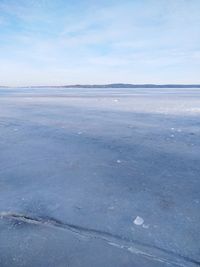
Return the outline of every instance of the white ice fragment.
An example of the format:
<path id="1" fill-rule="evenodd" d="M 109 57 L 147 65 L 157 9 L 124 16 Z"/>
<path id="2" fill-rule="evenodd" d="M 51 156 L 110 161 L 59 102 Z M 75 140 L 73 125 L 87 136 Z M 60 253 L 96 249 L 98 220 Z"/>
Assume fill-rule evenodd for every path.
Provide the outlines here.
<path id="1" fill-rule="evenodd" d="M 171 128 L 172 132 L 174 129 L 175 128 Z"/>
<path id="2" fill-rule="evenodd" d="M 174 134 L 172 134 L 171 136 L 173 139 L 174 135 Z"/>
<path id="3" fill-rule="evenodd" d="M 142 225 L 144 223 L 144 219 L 142 217 L 138 216 L 137 216 L 133 222 L 135 225 Z"/>
<path id="4" fill-rule="evenodd" d="M 150 228 L 149 227 L 149 225 L 143 224 L 142 227 L 146 229 Z"/>
<path id="5" fill-rule="evenodd" d="M 121 163 L 121 160 L 117 160 L 117 163 Z"/>
<path id="6" fill-rule="evenodd" d="M 114 99 L 114 102 L 119 102 L 119 100 L 118 99 Z"/>
<path id="7" fill-rule="evenodd" d="M 79 133 L 78 131 L 78 135 L 81 135 L 82 134 L 81 130 Z"/>

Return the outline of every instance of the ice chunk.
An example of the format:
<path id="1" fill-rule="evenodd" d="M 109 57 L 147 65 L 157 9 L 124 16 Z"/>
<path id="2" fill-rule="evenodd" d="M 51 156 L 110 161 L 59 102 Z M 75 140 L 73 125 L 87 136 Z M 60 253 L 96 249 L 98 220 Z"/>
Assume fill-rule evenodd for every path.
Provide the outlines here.
<path id="1" fill-rule="evenodd" d="M 134 221 L 133 221 L 135 225 L 142 225 L 144 223 L 144 219 L 142 217 L 138 216 L 137 216 Z"/>

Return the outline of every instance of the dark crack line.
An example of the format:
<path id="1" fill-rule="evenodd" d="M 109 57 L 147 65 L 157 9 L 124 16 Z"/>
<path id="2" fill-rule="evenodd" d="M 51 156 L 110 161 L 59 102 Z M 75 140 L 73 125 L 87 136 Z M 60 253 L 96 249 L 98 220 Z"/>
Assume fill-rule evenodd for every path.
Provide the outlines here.
<path id="1" fill-rule="evenodd" d="M 101 240 L 106 241 L 107 244 L 123 249 L 125 249 L 132 253 L 141 255 L 148 258 L 168 264 L 172 264 L 175 266 L 184 267 L 188 267 L 188 263 L 191 266 L 200 266 L 200 262 L 185 256 L 156 246 L 150 245 L 145 244 L 136 240 L 132 240 L 121 236 L 112 234 L 108 232 L 94 229 L 87 228 L 69 223 L 65 223 L 53 218 L 49 217 L 44 218 L 40 217 L 36 217 L 31 215 L 26 215 L 17 213 L 5 212 L 0 212 L 0 218 L 3 219 L 13 220 L 29 224 L 40 225 L 48 227 L 54 227 L 65 230 L 68 230 L 82 236 L 86 236 L 93 239 L 97 239 Z M 148 251 L 151 250 L 151 252 Z"/>

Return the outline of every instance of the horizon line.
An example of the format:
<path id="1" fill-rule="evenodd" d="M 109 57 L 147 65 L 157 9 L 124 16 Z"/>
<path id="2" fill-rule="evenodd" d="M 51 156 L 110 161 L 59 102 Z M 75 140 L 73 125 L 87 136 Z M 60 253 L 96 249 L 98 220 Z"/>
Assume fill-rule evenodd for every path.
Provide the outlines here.
<path id="1" fill-rule="evenodd" d="M 123 87 L 129 88 L 144 87 L 142 88 L 159 87 L 193 87 L 200 88 L 200 83 L 191 84 L 173 83 L 141 83 L 137 84 L 131 83 L 107 83 L 105 84 L 75 84 L 55 85 L 16 85 L 18 86 L 10 85 L 0 85 L 0 88 L 40 88 L 44 87 L 45 88 L 49 87 L 68 88 L 88 88 L 86 87 L 92 88 L 96 87 L 97 88 L 110 88 L 108 87 L 117 88 L 125 88 Z"/>

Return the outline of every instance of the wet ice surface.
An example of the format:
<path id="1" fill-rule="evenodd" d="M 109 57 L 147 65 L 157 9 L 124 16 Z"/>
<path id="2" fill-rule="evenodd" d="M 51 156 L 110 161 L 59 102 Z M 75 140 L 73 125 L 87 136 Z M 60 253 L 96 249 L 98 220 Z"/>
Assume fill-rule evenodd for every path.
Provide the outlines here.
<path id="1" fill-rule="evenodd" d="M 111 267 L 132 266 L 200 266 L 200 260 L 200 207 L 200 89 L 55 89 L 51 88 L 25 89 L 0 89 L 0 261 L 0 267 L 14 266 L 47 267 L 107 266 Z"/>

